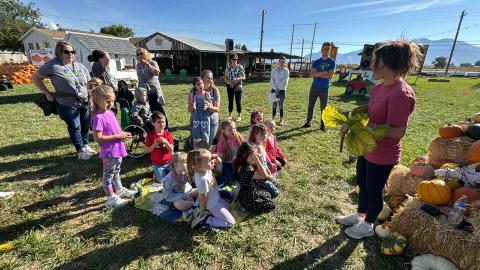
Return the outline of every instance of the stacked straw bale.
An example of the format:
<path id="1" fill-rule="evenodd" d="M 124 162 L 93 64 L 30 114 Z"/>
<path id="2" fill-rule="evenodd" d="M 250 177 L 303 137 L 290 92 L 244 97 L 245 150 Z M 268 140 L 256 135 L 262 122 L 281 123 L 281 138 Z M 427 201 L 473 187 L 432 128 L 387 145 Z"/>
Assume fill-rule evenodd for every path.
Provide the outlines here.
<path id="1" fill-rule="evenodd" d="M 467 163 L 466 157 L 469 147 L 476 141 L 466 136 L 451 138 L 446 138 L 438 137 L 433 139 L 430 143 L 427 150 L 429 160 L 436 160 L 449 159 L 459 164 L 464 165 Z"/>
<path id="2" fill-rule="evenodd" d="M 416 189 L 417 185 L 425 179 L 411 174 L 409 168 L 402 165 L 396 165 L 392 170 L 389 176 L 385 190 L 387 194 L 392 195 L 400 196 L 409 195 L 414 196 L 416 193 Z"/>
<path id="3" fill-rule="evenodd" d="M 431 253 L 445 257 L 453 262 L 462 269 L 480 269 L 480 245 L 479 228 L 480 222 L 475 224 L 475 228 L 477 235 L 456 229 L 450 225 L 444 216 L 433 217 L 419 208 L 425 203 L 418 198 L 410 198 L 397 212 L 392 221 L 392 230 L 397 231 L 407 237 L 411 249 L 414 253 L 419 254 Z M 475 217 L 477 222 L 479 221 L 480 205 L 476 210 Z"/>

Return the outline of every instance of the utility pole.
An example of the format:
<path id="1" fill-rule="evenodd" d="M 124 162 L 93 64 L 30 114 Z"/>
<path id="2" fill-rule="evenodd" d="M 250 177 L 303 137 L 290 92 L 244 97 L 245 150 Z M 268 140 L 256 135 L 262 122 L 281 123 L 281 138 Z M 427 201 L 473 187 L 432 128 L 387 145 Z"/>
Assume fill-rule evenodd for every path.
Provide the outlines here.
<path id="1" fill-rule="evenodd" d="M 264 17 L 266 14 L 265 10 L 262 10 L 262 14 L 261 29 L 260 46 L 260 64 L 262 61 L 262 50 L 263 42 L 264 26 Z M 265 67 L 263 64 L 263 69 L 264 71 Z"/>
<path id="2" fill-rule="evenodd" d="M 314 28 L 313 35 L 311 45 L 310 56 L 309 63 L 311 63 L 312 59 L 313 48 L 315 37 L 317 23 L 314 24 Z M 307 65 L 307 71 L 308 69 L 308 63 Z"/>
<path id="3" fill-rule="evenodd" d="M 456 45 L 456 43 L 460 29 L 462 23 L 463 17 L 467 15 L 466 11 L 464 10 L 463 10 L 461 15 L 460 18 L 457 30 L 455 37 L 450 54 L 446 68 L 445 73 L 445 75 L 448 75 L 448 72 L 451 61 L 451 59 L 453 55 L 454 49 Z"/>
<path id="4" fill-rule="evenodd" d="M 292 53 L 293 43 L 295 28 L 295 24 L 293 24 L 292 31 L 291 42 L 290 51 L 289 64 L 288 66 L 290 70 L 290 68 L 292 57 Z"/>

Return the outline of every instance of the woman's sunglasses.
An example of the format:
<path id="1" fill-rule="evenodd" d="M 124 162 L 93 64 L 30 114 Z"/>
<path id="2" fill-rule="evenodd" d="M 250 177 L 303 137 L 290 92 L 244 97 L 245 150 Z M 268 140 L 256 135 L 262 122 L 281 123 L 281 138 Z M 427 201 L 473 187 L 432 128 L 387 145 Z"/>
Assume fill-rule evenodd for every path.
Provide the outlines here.
<path id="1" fill-rule="evenodd" d="M 65 50 L 61 51 L 65 54 L 70 55 L 70 54 L 74 54 L 77 52 L 73 50 L 74 51 Z"/>
<path id="2" fill-rule="evenodd" d="M 237 61 L 239 59 L 233 58 L 230 60 Z"/>
<path id="3" fill-rule="evenodd" d="M 136 56 L 144 55 L 144 53 L 142 51 L 141 53 L 137 53 Z"/>

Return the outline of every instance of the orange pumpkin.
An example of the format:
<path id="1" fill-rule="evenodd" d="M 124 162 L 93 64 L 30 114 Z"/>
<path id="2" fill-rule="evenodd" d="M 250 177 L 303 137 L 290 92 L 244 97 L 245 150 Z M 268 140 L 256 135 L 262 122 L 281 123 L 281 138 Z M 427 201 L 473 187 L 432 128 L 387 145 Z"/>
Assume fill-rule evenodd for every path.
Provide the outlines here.
<path id="1" fill-rule="evenodd" d="M 452 202 L 454 202 L 458 200 L 461 196 L 465 195 L 468 197 L 467 202 L 467 204 L 471 205 L 473 203 L 480 200 L 480 190 L 466 187 L 460 187 L 453 192 L 452 198 Z M 465 214 L 466 217 L 469 217 L 471 213 L 469 209 Z"/>
<path id="2" fill-rule="evenodd" d="M 466 135 L 465 134 L 464 130 L 458 125 L 451 125 L 439 129 L 439 133 L 442 138 L 451 138 L 458 137 Z"/>
<path id="3" fill-rule="evenodd" d="M 467 160 L 472 163 L 480 163 L 480 140 L 472 144 L 467 152 Z"/>
<path id="4" fill-rule="evenodd" d="M 442 180 L 438 179 L 436 179 L 429 181 L 423 181 L 418 185 L 416 190 L 417 192 L 417 196 L 425 202 L 435 205 L 442 205 L 446 204 L 450 201 L 451 195 L 451 191 L 448 185 Z"/>
<path id="5" fill-rule="evenodd" d="M 430 165 L 425 163 L 419 162 L 415 162 L 410 168 L 410 173 L 413 175 L 428 179 L 432 178 L 434 175 L 434 168 Z"/>

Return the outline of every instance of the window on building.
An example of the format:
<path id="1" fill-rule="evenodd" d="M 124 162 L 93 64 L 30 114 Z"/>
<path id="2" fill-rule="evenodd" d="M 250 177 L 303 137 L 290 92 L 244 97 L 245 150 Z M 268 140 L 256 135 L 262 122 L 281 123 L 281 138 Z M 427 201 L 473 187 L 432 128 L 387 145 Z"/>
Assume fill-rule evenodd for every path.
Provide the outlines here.
<path id="1" fill-rule="evenodd" d="M 40 44 L 38 43 L 36 43 L 36 48 L 37 50 L 41 49 L 40 46 Z"/>
<path id="2" fill-rule="evenodd" d="M 50 43 L 49 42 L 45 42 L 44 44 L 45 48 L 51 48 L 50 45 Z"/>
<path id="3" fill-rule="evenodd" d="M 32 43 L 28 43 L 29 50 L 30 49 L 34 50 L 32 49 L 34 49 L 34 44 Z"/>

